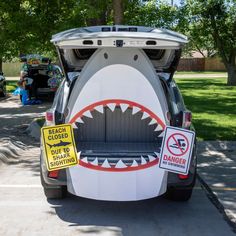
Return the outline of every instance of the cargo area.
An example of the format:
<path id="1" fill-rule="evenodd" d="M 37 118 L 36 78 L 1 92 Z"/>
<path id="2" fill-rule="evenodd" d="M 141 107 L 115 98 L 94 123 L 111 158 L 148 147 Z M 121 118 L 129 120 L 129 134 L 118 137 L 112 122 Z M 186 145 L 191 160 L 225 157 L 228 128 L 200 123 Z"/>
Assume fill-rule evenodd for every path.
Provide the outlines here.
<path id="1" fill-rule="evenodd" d="M 160 149 L 162 138 L 157 136 L 161 133 L 155 130 L 156 126 L 155 124 L 149 125 L 152 119 L 148 117 L 142 120 L 143 115 L 142 111 L 132 114 L 132 109 L 128 108 L 124 113 L 118 105 L 113 111 L 106 107 L 104 107 L 103 113 L 96 111 L 90 111 L 93 118 L 83 117 L 83 124 L 76 124 L 79 128 L 74 130 L 75 136 L 75 140 L 77 144 L 77 150 L 81 151 L 81 157 L 87 157 L 89 162 L 93 162 L 97 157 L 99 164 L 102 164 L 107 157 L 111 165 L 115 165 L 120 159 L 127 165 L 131 165 L 134 159 L 139 165 L 141 162 L 141 155 L 148 163 L 148 155 L 156 156 Z"/>

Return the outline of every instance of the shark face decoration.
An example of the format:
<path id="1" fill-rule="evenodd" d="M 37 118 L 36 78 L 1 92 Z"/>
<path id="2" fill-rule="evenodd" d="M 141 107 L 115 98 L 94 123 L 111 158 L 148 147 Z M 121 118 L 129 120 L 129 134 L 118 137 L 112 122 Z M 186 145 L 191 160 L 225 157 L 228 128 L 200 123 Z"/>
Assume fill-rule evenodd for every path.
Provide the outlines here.
<path id="1" fill-rule="evenodd" d="M 106 148 L 110 149 L 104 152 L 104 156 L 96 154 L 91 147 L 83 150 L 91 150 L 94 155 L 90 155 L 82 151 L 79 165 L 72 167 L 67 170 L 68 191 L 78 196 L 101 200 L 123 201 L 147 199 L 160 195 L 166 191 L 167 173 L 158 167 L 160 147 L 163 133 L 167 120 L 165 116 L 168 109 L 161 83 L 158 79 L 155 72 L 145 57 L 137 49 L 123 50 L 117 50 L 114 54 L 113 49 L 105 49 L 94 55 L 94 58 L 87 65 L 90 69 L 84 69 L 74 87 L 68 106 L 70 111 L 66 121 L 72 124 L 75 130 L 75 134 L 81 134 L 81 130 L 86 126 L 93 133 L 93 122 L 97 123 L 99 119 L 106 122 L 109 116 L 112 124 L 119 124 L 111 128 L 112 137 L 110 142 L 105 141 Z M 105 52 L 109 55 L 116 55 L 111 64 L 107 64 L 106 59 L 101 60 Z M 129 155 L 129 147 L 134 142 L 136 146 L 131 150 L 137 153 L 131 157 L 125 154 L 126 147 Z M 149 152 L 137 151 L 142 149 L 142 145 L 149 145 Z M 95 126 L 100 131 L 96 133 L 99 138 L 105 127 Z M 117 136 L 121 146 L 116 150 L 115 144 Z M 133 61 L 133 55 L 139 55 L 139 61 Z M 108 153 L 114 152 L 115 148 L 117 154 L 116 158 Z M 78 152 L 83 143 L 78 141 Z M 138 134 L 138 129 L 144 130 Z M 146 138 L 143 143 L 142 137 Z M 124 138 L 123 134 L 129 136 Z M 123 128 L 122 132 L 118 131 Z M 114 135 L 117 131 L 118 135 Z"/>
<path id="2" fill-rule="evenodd" d="M 79 126 L 84 124 L 83 116 L 91 119 L 93 118 L 92 111 L 96 111 L 104 115 L 104 109 L 109 108 L 113 113 L 118 106 L 124 114 L 128 109 L 132 109 L 132 115 L 139 113 L 141 113 L 141 120 L 149 119 L 148 125 L 152 126 L 153 132 L 157 132 L 159 137 L 163 135 L 163 131 L 165 126 L 162 120 L 155 114 L 150 110 L 143 106 L 135 102 L 119 99 L 111 99 L 102 101 L 89 105 L 80 111 L 71 119 L 70 123 L 74 124 L 75 127 Z M 95 159 L 90 161 L 86 156 L 80 160 L 80 165 L 84 167 L 96 170 L 105 171 L 111 171 L 115 172 L 126 171 L 132 171 L 144 169 L 158 164 L 159 158 L 159 154 L 156 152 L 154 152 L 153 155 L 148 155 L 145 157 L 141 155 L 138 160 L 132 159 L 132 163 L 127 164 L 122 158 L 116 161 L 116 163 L 110 161 L 109 157 L 105 159 L 100 159 L 96 157 Z"/>

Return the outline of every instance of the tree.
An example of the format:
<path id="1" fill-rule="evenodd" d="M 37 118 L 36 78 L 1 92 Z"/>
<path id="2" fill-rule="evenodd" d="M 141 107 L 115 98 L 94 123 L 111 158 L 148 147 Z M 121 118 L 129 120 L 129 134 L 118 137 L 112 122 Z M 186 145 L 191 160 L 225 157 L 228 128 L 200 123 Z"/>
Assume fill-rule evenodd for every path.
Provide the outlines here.
<path id="1" fill-rule="evenodd" d="M 212 40 L 213 40 L 215 49 L 217 50 L 226 68 L 228 73 L 228 77 L 227 84 L 236 86 L 236 23 L 236 0 L 188 0 L 187 4 L 190 10 L 191 17 L 191 21 L 198 25 L 198 31 L 200 36 L 201 34 L 203 37 L 206 32 L 210 35 Z"/>
<path id="2" fill-rule="evenodd" d="M 178 24 L 177 15 L 177 8 L 176 6 L 172 6 L 162 1 L 153 0 L 147 1 L 131 0 L 126 2 L 125 9 L 125 22 L 126 24 L 135 25 L 140 25 L 147 26 L 164 28 L 175 29 L 177 24 Z"/>
<path id="3" fill-rule="evenodd" d="M 0 5 L 0 70 L 2 70 L 2 61 L 9 60 L 20 55 L 22 53 L 49 53 L 53 52 L 54 48 L 50 41 L 52 34 L 56 33 L 67 28 L 67 24 L 72 14 L 71 8 L 72 10 L 78 0 L 46 0 L 42 1 L 34 0 L 16 0 L 12 1 L 6 0 L 1 0 Z"/>
<path id="4" fill-rule="evenodd" d="M 23 3 L 19 0 L 13 1 L 1 0 L 0 3 L 0 59 L 0 71 L 2 71 L 2 62 L 5 60 L 10 59 L 15 56 L 16 56 L 18 52 L 22 47 L 22 43 L 25 39 L 27 34 L 28 33 L 21 29 L 24 29 L 28 21 L 27 17 L 23 8 L 21 11 L 21 3 Z"/>
<path id="5" fill-rule="evenodd" d="M 114 24 L 123 24 L 124 18 L 123 2 L 123 0 L 113 0 L 113 18 Z"/>
<path id="6" fill-rule="evenodd" d="M 107 22 L 111 21 L 111 18 L 112 4 L 111 0 L 95 0 L 97 1 L 91 0 L 78 0 L 75 7 L 74 8 L 71 16 L 71 20 L 67 23 L 69 23 L 69 27 L 67 28 L 73 27 L 86 26 L 99 25 L 103 25 L 107 24 Z"/>

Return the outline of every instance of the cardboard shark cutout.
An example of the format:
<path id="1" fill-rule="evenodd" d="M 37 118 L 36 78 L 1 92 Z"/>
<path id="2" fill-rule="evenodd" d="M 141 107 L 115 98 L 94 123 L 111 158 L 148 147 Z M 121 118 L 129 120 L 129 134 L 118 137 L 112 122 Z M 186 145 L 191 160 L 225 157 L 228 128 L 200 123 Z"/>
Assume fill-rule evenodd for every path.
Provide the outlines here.
<path id="1" fill-rule="evenodd" d="M 106 108 L 113 112 L 119 107 L 123 114 L 129 110 L 132 115 L 139 113 L 141 114 L 141 120 L 150 119 L 149 126 L 160 138 L 163 134 L 167 120 L 165 115 L 168 110 L 161 87 L 162 86 L 153 68 L 148 61 L 145 54 L 140 49 L 132 49 L 128 50 L 127 49 L 99 49 L 86 65 L 92 70 L 84 69 L 75 85 L 77 89 L 71 94 L 71 99 L 68 105 L 70 112 L 67 118 L 67 122 L 72 123 L 75 129 L 84 125 L 86 118 L 93 119 L 92 112 L 95 110 L 103 115 Z M 67 173 L 68 183 L 68 191 L 78 196 L 103 200 L 116 200 L 120 201 L 135 200 L 150 198 L 163 194 L 166 190 L 167 173 L 158 167 L 158 163 L 159 159 L 158 154 L 159 150 L 153 150 L 152 155 L 148 155 L 147 161 L 141 154 L 139 162 L 134 159 L 131 165 L 126 165 L 122 156 L 118 159 L 116 164 L 112 165 L 109 162 L 109 155 L 104 161 L 100 162 L 97 156 L 91 163 L 86 156 L 82 156 L 79 165 L 68 169 Z M 111 58 L 110 60 L 105 58 L 104 54 Z M 134 56 L 138 57 L 138 60 L 133 60 Z"/>

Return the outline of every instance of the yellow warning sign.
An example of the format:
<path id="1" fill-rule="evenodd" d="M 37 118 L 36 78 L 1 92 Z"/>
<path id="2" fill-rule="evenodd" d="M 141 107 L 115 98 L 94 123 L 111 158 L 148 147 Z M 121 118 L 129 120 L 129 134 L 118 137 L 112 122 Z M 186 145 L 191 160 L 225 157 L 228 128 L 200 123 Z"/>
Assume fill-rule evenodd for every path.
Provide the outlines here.
<path id="1" fill-rule="evenodd" d="M 43 142 L 45 156 L 46 158 L 47 168 L 49 171 L 61 169 L 76 165 L 78 164 L 77 155 L 74 139 L 72 126 L 69 124 L 64 124 L 62 125 L 58 125 L 54 126 L 44 127 L 41 130 Z"/>

